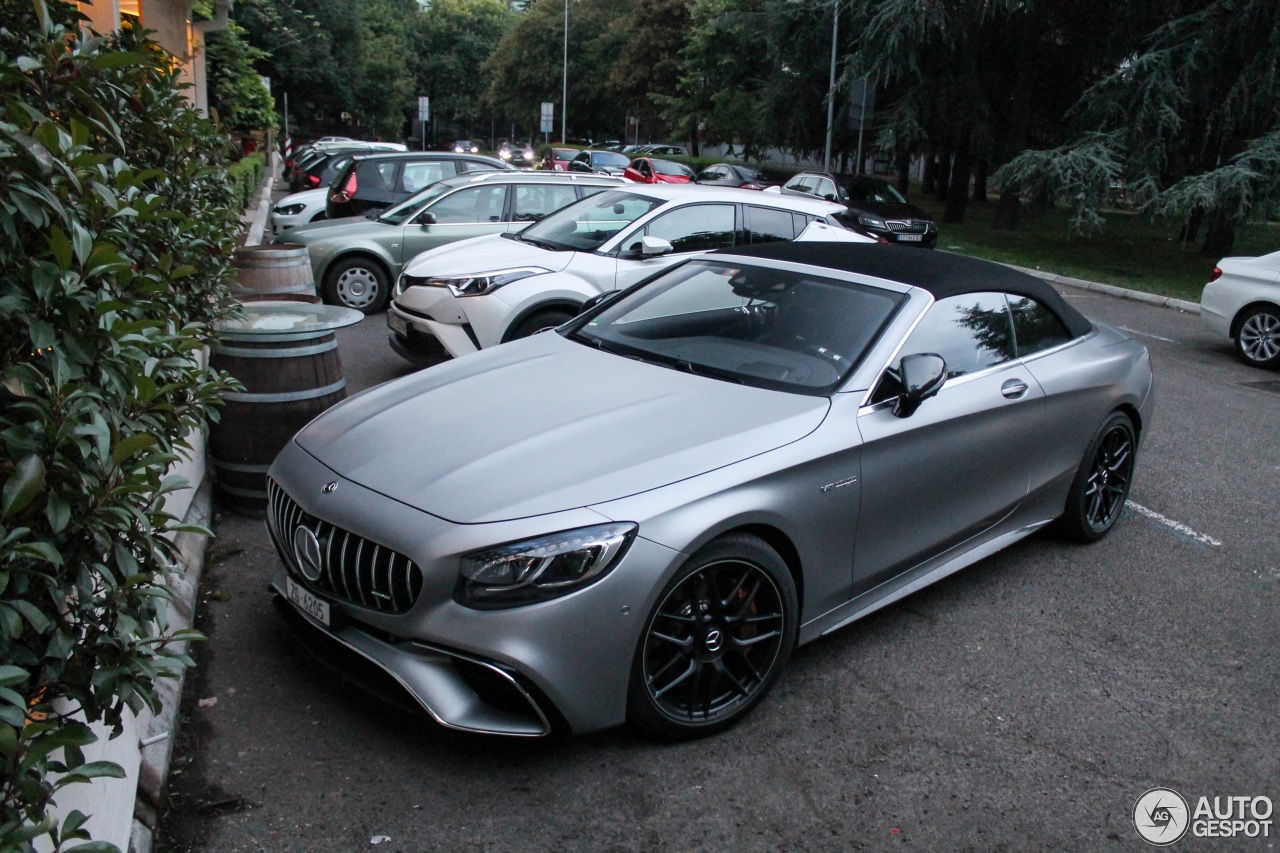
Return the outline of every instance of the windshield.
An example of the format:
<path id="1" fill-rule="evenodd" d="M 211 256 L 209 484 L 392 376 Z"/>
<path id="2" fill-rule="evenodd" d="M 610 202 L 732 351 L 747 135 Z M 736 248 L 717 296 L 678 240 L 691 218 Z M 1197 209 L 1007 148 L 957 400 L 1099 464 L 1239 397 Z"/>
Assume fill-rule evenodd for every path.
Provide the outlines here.
<path id="1" fill-rule="evenodd" d="M 617 152 L 597 151 L 591 153 L 592 162 L 598 165 L 617 166 L 625 168 L 630 162 L 627 156 Z"/>
<path id="2" fill-rule="evenodd" d="M 852 182 L 843 188 L 848 196 L 847 200 L 858 202 L 881 203 L 906 204 L 906 199 L 891 185 L 884 181 L 867 179 Z"/>
<path id="3" fill-rule="evenodd" d="M 392 207 L 377 217 L 378 221 L 396 225 L 403 224 L 415 215 L 433 200 L 450 191 L 453 187 L 443 182 L 436 182 L 398 205 Z"/>
<path id="4" fill-rule="evenodd" d="M 574 339 L 620 355 L 652 361 L 686 371 L 758 387 L 809 394 L 830 394 L 847 378 L 905 298 L 901 294 L 839 280 L 759 266 L 729 264 L 709 259 L 689 262 L 671 270 L 607 307 L 573 335 Z"/>
<path id="5" fill-rule="evenodd" d="M 660 159 L 651 159 L 650 162 L 654 171 L 658 174 L 672 176 L 683 176 L 692 178 L 693 174 L 692 170 L 682 164 Z"/>
<path id="6" fill-rule="evenodd" d="M 661 200 L 626 191 L 609 191 L 595 195 L 563 208 L 521 232 L 518 239 L 559 250 L 594 251 L 625 227 L 661 204 Z"/>

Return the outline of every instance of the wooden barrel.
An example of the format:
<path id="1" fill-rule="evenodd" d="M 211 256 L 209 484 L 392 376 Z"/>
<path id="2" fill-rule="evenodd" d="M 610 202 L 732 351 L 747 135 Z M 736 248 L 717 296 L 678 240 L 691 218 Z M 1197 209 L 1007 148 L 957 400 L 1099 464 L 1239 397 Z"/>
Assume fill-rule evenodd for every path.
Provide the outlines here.
<path id="1" fill-rule="evenodd" d="M 211 350 L 211 366 L 228 372 L 245 386 L 245 391 L 224 393 L 220 419 L 210 432 L 210 457 L 216 484 L 225 506 L 242 515 L 261 516 L 266 509 L 266 472 L 274 459 L 296 432 L 321 412 L 346 397 L 337 340 L 333 331 L 283 335 L 226 337 Z"/>
<path id="2" fill-rule="evenodd" d="M 286 243 L 236 248 L 234 262 L 239 271 L 239 281 L 232 289 L 235 296 L 243 302 L 274 300 L 300 301 L 314 303 L 319 303 L 307 246 L 294 243 Z"/>

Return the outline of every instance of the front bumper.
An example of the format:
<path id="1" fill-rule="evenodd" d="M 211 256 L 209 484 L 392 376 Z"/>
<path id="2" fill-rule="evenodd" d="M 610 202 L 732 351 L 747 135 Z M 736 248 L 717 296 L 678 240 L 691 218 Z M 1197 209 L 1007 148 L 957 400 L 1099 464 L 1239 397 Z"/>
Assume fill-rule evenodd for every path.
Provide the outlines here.
<path id="1" fill-rule="evenodd" d="M 480 350 L 480 344 L 470 324 L 466 322 L 442 322 L 425 313 L 405 308 L 393 301 L 387 308 L 387 322 L 392 334 L 391 344 L 394 351 L 413 363 L 420 363 L 445 354 L 451 357 L 456 357 Z"/>
<path id="2" fill-rule="evenodd" d="M 446 727 L 485 733 L 538 737 L 560 729 L 582 733 L 624 723 L 631 666 L 644 624 L 659 589 L 684 558 L 679 552 L 638 537 L 617 565 L 595 583 L 554 600 L 510 609 L 478 611 L 453 601 L 460 555 L 491 545 L 603 522 L 603 515 L 584 509 L 490 524 L 455 524 L 421 512 L 341 478 L 291 441 L 272 466 L 273 498 L 266 522 L 283 564 L 270 586 L 316 632 L 392 676 L 427 713 Z M 291 543 L 299 520 L 310 529 L 322 521 L 356 536 L 350 551 L 363 547 L 374 553 L 368 573 L 342 574 L 354 585 L 378 586 L 377 568 L 384 565 L 389 586 L 393 563 L 379 562 L 376 548 L 402 555 L 421 569 L 421 589 L 409 607 L 402 602 L 389 611 L 360 590 L 341 592 L 342 584 L 308 581 L 301 572 Z M 289 600 L 288 579 L 329 605 L 330 624 L 326 627 Z M 284 493 L 296 511 L 282 513 L 276 494 Z"/>

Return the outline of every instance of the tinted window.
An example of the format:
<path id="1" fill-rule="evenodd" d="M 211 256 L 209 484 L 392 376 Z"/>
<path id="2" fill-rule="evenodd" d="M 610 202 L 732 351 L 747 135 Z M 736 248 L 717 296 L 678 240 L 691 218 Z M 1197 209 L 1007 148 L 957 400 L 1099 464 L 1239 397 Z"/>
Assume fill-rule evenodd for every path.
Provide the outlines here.
<path id="1" fill-rule="evenodd" d="M 501 220 L 505 197 L 506 187 L 502 185 L 495 186 L 474 187 L 461 190 L 438 201 L 429 208 L 438 223 L 461 223 L 496 222 Z"/>
<path id="2" fill-rule="evenodd" d="M 379 188 L 389 191 L 395 186 L 395 178 L 398 164 L 394 162 L 383 162 L 376 165 L 375 173 L 377 181 L 379 181 Z"/>
<path id="3" fill-rule="evenodd" d="M 441 162 L 426 162 L 424 163 L 409 163 L 405 165 L 402 180 L 404 192 L 414 193 L 448 176 L 452 176 L 452 169 L 447 174 Z"/>
<path id="4" fill-rule="evenodd" d="M 940 300 L 931 307 L 901 350 L 901 355 L 921 353 L 936 353 L 946 361 L 948 378 L 975 372 L 1016 357 L 1012 324 L 1004 295 L 997 293 L 971 293 Z"/>
<path id="5" fill-rule="evenodd" d="M 757 243 L 792 240 L 795 236 L 793 217 L 791 212 L 753 206 L 745 207 L 747 219 L 747 226 L 750 236 L 750 242 Z"/>
<path id="6" fill-rule="evenodd" d="M 673 211 L 657 218 L 646 227 L 645 234 L 664 239 L 671 243 L 676 253 L 710 250 L 734 245 L 735 210 L 733 205 L 690 205 Z"/>
<path id="7" fill-rule="evenodd" d="M 577 200 L 577 196 L 572 186 L 526 185 L 516 185 L 514 209 L 512 215 L 513 221 L 527 222 L 540 220 L 548 214 Z"/>
<path id="8" fill-rule="evenodd" d="M 1071 339 L 1070 333 L 1058 318 L 1044 305 L 1029 297 L 1009 295 L 1008 300 L 1019 357 L 1029 355 L 1065 343 Z"/>

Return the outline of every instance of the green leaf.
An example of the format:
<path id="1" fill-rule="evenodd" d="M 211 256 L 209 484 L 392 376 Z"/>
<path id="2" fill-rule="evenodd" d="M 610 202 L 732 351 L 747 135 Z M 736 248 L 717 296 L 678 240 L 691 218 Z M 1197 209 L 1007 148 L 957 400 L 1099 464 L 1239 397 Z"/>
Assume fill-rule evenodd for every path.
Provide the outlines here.
<path id="1" fill-rule="evenodd" d="M 96 761 L 83 764 L 75 769 L 75 774 L 86 779 L 99 778 L 125 778 L 126 774 L 122 768 L 116 763 L 107 761 Z"/>
<path id="2" fill-rule="evenodd" d="M 0 496 L 0 517 L 6 516 L 24 509 L 35 497 L 44 485 L 46 473 L 44 463 L 40 457 L 34 454 L 29 454 L 16 465 L 13 473 L 5 483 Z"/>
<path id="3" fill-rule="evenodd" d="M 27 681 L 30 677 L 30 673 L 25 669 L 10 664 L 0 665 L 0 686 L 9 686 Z"/>
<path id="4" fill-rule="evenodd" d="M 51 624 L 49 618 L 31 602 L 19 598 L 8 602 L 9 606 L 18 611 L 38 633 L 43 633 Z"/>
<path id="5" fill-rule="evenodd" d="M 70 268 L 72 257 L 72 248 L 70 240 L 62 229 L 55 225 L 51 227 L 48 239 L 49 245 L 60 268 L 65 271 Z"/>
<path id="6" fill-rule="evenodd" d="M 127 437 L 116 444 L 112 451 L 111 461 L 114 466 L 120 465 L 123 461 L 139 451 L 154 446 L 157 442 L 157 437 L 148 433 L 138 433 Z"/>

